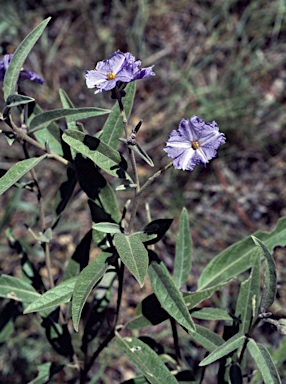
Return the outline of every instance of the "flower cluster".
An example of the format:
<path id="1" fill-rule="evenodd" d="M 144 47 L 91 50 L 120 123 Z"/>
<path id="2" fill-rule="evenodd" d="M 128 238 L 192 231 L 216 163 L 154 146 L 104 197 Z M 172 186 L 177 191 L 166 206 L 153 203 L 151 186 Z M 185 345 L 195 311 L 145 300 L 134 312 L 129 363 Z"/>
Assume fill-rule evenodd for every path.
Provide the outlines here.
<path id="1" fill-rule="evenodd" d="M 165 149 L 169 157 L 173 158 L 173 166 L 177 169 L 188 170 L 190 171 L 194 169 L 195 165 L 200 163 L 206 165 L 210 160 L 216 156 L 217 150 L 220 145 L 225 143 L 225 135 L 219 132 L 219 128 L 215 121 L 207 123 L 202 119 L 192 115 L 191 119 L 182 119 L 177 130 L 173 130 L 170 134 Z"/>
<path id="2" fill-rule="evenodd" d="M 86 71 L 86 84 L 88 88 L 97 88 L 95 94 L 110 90 L 114 88 L 118 82 L 124 83 L 128 83 L 132 81 L 142 79 L 150 76 L 154 76 L 155 74 L 152 70 L 153 66 L 145 68 L 140 69 L 141 61 L 135 61 L 135 57 L 129 52 L 123 53 L 119 50 L 110 55 L 109 59 L 98 62 L 95 69 L 93 70 Z"/>
<path id="3" fill-rule="evenodd" d="M 39 84 L 43 84 L 44 82 L 41 77 L 32 71 L 28 70 L 21 69 L 19 76 L 18 82 L 25 81 L 23 80 L 28 80 L 39 83 Z M 0 62 L 0 81 L 3 81 L 6 72 L 11 60 L 13 56 L 12 54 L 6 54 Z"/>

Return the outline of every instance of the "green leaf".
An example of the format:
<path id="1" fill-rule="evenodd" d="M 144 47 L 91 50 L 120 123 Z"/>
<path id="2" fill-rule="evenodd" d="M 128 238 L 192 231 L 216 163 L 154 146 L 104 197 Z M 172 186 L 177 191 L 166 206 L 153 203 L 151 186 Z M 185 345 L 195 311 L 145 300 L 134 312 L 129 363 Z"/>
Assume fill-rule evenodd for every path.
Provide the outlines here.
<path id="1" fill-rule="evenodd" d="M 0 179 L 0 195 L 2 194 L 18 181 L 23 176 L 33 168 L 40 162 L 45 158 L 47 157 L 47 154 L 41 156 L 36 158 L 32 158 L 20 161 L 10 168 Z"/>
<path id="2" fill-rule="evenodd" d="M 32 102 L 36 100 L 28 96 L 16 94 L 12 94 L 14 95 L 9 95 L 6 102 L 6 107 L 10 108 L 13 107 L 26 104 Z M 5 111 L 4 114 L 5 116 Z"/>
<path id="3" fill-rule="evenodd" d="M 158 299 L 161 305 L 177 322 L 190 331 L 193 332 L 195 331 L 195 325 L 191 318 L 187 308 L 180 292 L 173 281 L 167 269 L 164 264 L 153 251 L 149 251 L 150 260 L 151 260 L 148 268 L 148 272 L 151 283 L 152 288 Z"/>
<path id="4" fill-rule="evenodd" d="M 264 243 L 254 236 L 252 236 L 253 241 L 259 248 L 262 253 L 265 259 L 265 264 L 264 287 L 260 306 L 261 312 L 266 312 L 268 308 L 272 305 L 274 301 L 276 296 L 277 286 L 277 279 L 276 268 L 274 260 L 272 256 L 267 248 Z"/>
<path id="5" fill-rule="evenodd" d="M 116 196 L 112 188 L 109 183 L 105 183 L 107 184 L 100 190 L 99 195 L 99 199 L 106 213 L 110 215 L 113 220 L 118 223 L 120 221 L 121 217 L 119 206 Z"/>
<path id="6" fill-rule="evenodd" d="M 31 303 L 41 295 L 28 283 L 15 277 L 4 274 L 0 276 L 0 297 L 14 300 L 19 301 L 26 303 Z"/>
<path id="7" fill-rule="evenodd" d="M 119 142 L 119 138 L 123 136 L 124 128 L 123 122 L 118 103 L 116 103 L 113 108 L 105 124 L 104 125 L 100 139 L 103 142 L 114 149 L 118 148 Z M 132 107 L 135 94 L 136 86 L 136 81 L 130 83 L 125 87 L 126 96 L 121 99 L 123 103 L 126 117 L 128 119 L 130 115 Z"/>
<path id="8" fill-rule="evenodd" d="M 246 281 L 241 283 L 239 295 L 237 300 L 236 307 L 235 316 L 240 319 L 239 330 L 241 334 L 246 334 L 249 330 L 250 325 L 256 319 L 258 312 L 258 308 L 260 292 L 260 256 L 257 251 L 254 255 L 252 263 L 253 264 L 250 276 Z"/>
<path id="9" fill-rule="evenodd" d="M 164 383 L 173 384 L 179 383 L 161 360 L 159 356 L 146 344 L 142 341 L 138 339 L 130 337 L 122 338 L 118 335 L 116 341 L 116 345 L 119 350 L 126 355 L 129 360 L 137 367 L 151 384 L 160 384 Z"/>
<path id="10" fill-rule="evenodd" d="M 77 278 L 76 276 L 72 278 L 64 281 L 60 284 L 44 293 L 44 294 L 29 305 L 27 307 L 24 312 L 25 314 L 33 312 L 37 312 L 51 308 L 70 301 L 72 294 Z"/>
<path id="11" fill-rule="evenodd" d="M 265 383 L 270 384 L 281 384 L 281 380 L 278 373 L 275 365 L 271 357 L 271 356 L 267 350 L 264 345 L 257 343 L 252 339 L 248 340 L 247 348 L 252 357 L 256 363 L 257 368 L 260 372 L 262 376 Z"/>
<path id="12" fill-rule="evenodd" d="M 53 152 L 61 156 L 63 156 L 64 155 L 62 147 L 61 136 L 61 131 L 59 127 L 54 123 L 51 123 L 46 127 L 33 133 L 38 142 L 44 146 L 48 144 L 49 149 Z M 36 104 L 31 115 L 28 120 L 28 127 L 30 123 L 30 122 L 35 116 L 40 114 L 42 111 L 41 107 L 37 104 Z"/>
<path id="13" fill-rule="evenodd" d="M 148 242 L 156 238 L 158 236 L 155 234 L 149 234 L 151 235 L 144 233 L 146 232 L 140 231 L 138 232 L 136 232 L 131 235 L 135 237 L 136 237 L 143 243 Z"/>
<path id="14" fill-rule="evenodd" d="M 109 266 L 108 259 L 113 255 L 109 253 L 102 252 L 85 267 L 80 274 L 77 279 L 74 289 L 72 303 L 72 317 L 75 331 L 78 331 L 79 322 L 83 307 L 91 291 L 96 283 L 100 280 L 107 270 Z"/>
<path id="15" fill-rule="evenodd" d="M 202 346 L 209 352 L 213 352 L 217 347 L 221 346 L 224 342 L 224 340 L 219 336 L 215 333 L 207 328 L 201 326 L 196 324 L 196 332 L 190 332 L 189 335 L 191 339 Z"/>
<path id="16" fill-rule="evenodd" d="M 72 102 L 65 91 L 62 89 L 60 89 L 59 92 L 60 97 L 62 105 L 64 109 L 73 109 L 75 108 Z M 73 117 L 69 116 L 67 116 L 66 119 L 68 129 L 81 130 L 79 131 L 85 132 L 83 131 L 81 126 L 78 126 Z"/>
<path id="17" fill-rule="evenodd" d="M 84 107 L 86 108 L 60 109 L 52 110 L 40 113 L 33 118 L 30 122 L 29 129 L 32 131 L 48 126 L 52 122 L 61 118 L 68 118 L 69 122 L 78 120 L 98 116 L 105 114 L 110 113 L 110 110 L 92 107 Z"/>
<path id="18" fill-rule="evenodd" d="M 204 366 L 208 365 L 225 356 L 229 354 L 237 349 L 242 346 L 246 338 L 244 335 L 236 334 L 213 351 L 204 359 L 203 359 L 199 365 L 200 366 Z"/>
<path id="19" fill-rule="evenodd" d="M 148 265 L 148 253 L 145 247 L 138 237 L 133 235 L 127 236 L 123 234 L 116 234 L 114 237 L 114 244 L 122 261 L 127 267 L 134 276 L 138 282 L 141 288 L 143 286 L 145 277 L 146 277 Z"/>
<path id="20" fill-rule="evenodd" d="M 219 284 L 213 287 L 208 288 L 204 290 L 192 292 L 183 292 L 183 298 L 187 307 L 189 310 L 197 306 L 198 304 L 212 296 L 216 291 L 221 290 L 232 281 L 228 281 L 221 284 Z"/>
<path id="21" fill-rule="evenodd" d="M 101 232 L 106 233 L 114 234 L 118 233 L 122 233 L 121 227 L 117 224 L 108 222 L 103 222 L 99 223 L 94 223 L 92 224 L 92 228 Z"/>
<path id="22" fill-rule="evenodd" d="M 127 163 L 122 157 L 119 152 L 110 147 L 106 144 L 98 139 L 92 136 L 86 135 L 81 132 L 72 130 L 66 130 L 62 137 L 65 142 L 77 151 L 87 157 L 91 159 L 97 165 L 105 171 L 110 174 L 116 177 L 132 180 L 126 171 L 127 167 Z"/>
<path id="23" fill-rule="evenodd" d="M 187 280 L 191 270 L 192 245 L 192 239 L 190 233 L 190 228 L 189 224 L 188 215 L 186 208 L 183 208 L 180 216 L 179 233 L 176 240 L 176 254 L 174 264 L 174 281 L 177 287 L 180 288 L 185 284 Z"/>
<path id="24" fill-rule="evenodd" d="M 251 257 L 255 251 L 256 246 L 253 242 L 251 236 L 250 236 L 232 245 L 215 257 L 206 267 L 203 271 L 198 282 L 198 286 L 200 290 L 213 286 L 233 277 L 238 275 L 251 267 Z M 264 242 L 265 246 L 271 251 L 277 246 L 286 246 L 286 217 L 284 217 L 279 220 L 277 227 L 271 233 L 261 232 L 255 232 L 255 237 Z"/>
<path id="25" fill-rule="evenodd" d="M 228 320 L 232 320 L 232 318 L 228 313 L 227 311 L 217 308 L 211 308 L 203 307 L 205 308 L 196 309 L 192 311 L 191 312 L 191 316 L 197 319 L 208 320 L 213 321 L 223 320 L 227 321 Z"/>
<path id="26" fill-rule="evenodd" d="M 21 43 L 16 50 L 12 58 L 7 70 L 5 74 L 3 85 L 4 95 L 4 99 L 7 100 L 8 96 L 14 93 L 15 89 L 21 69 L 23 66 L 25 60 L 29 54 L 35 44 L 39 38 L 42 34 L 51 17 L 49 17 L 39 24 Z"/>

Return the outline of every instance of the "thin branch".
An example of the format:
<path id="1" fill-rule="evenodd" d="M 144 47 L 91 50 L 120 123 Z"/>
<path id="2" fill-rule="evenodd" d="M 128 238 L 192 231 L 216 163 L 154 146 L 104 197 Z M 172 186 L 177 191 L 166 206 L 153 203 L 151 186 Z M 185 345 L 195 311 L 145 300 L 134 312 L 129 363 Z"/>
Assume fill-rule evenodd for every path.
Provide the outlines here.
<path id="1" fill-rule="evenodd" d="M 38 181 L 37 175 L 34 168 L 30 170 L 31 175 L 34 181 L 35 185 L 37 189 L 37 197 L 39 209 L 39 216 L 40 222 L 41 232 L 44 233 L 46 229 L 45 217 L 43 205 L 43 199 L 40 187 Z M 50 251 L 48 242 L 44 242 L 43 246 L 45 254 L 45 260 L 48 276 L 50 288 L 54 288 L 54 283 L 51 270 L 51 264 Z M 26 147 L 24 143 L 23 147 L 26 158 L 30 158 Z"/>
<path id="2" fill-rule="evenodd" d="M 53 158 L 66 165 L 68 165 L 69 163 L 70 162 L 59 155 L 53 152 L 49 152 L 43 145 L 26 134 L 22 129 L 18 128 L 10 118 L 10 116 L 3 120 L 5 121 L 16 134 L 24 140 L 34 146 L 42 150 L 46 153 L 48 153 L 48 157 Z"/>

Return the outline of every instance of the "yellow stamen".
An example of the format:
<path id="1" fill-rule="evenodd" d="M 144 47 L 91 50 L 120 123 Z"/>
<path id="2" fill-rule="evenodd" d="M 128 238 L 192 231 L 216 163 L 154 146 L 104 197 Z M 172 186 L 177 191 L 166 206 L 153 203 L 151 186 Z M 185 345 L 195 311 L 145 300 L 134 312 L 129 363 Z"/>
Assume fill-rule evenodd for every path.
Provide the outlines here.
<path id="1" fill-rule="evenodd" d="M 115 73 L 111 72 L 107 74 L 107 80 L 110 80 L 108 81 L 113 80 L 114 80 L 116 76 Z"/>
<path id="2" fill-rule="evenodd" d="M 193 141 L 192 144 L 192 148 L 195 150 L 199 148 L 200 146 L 199 142 L 197 141 Z"/>

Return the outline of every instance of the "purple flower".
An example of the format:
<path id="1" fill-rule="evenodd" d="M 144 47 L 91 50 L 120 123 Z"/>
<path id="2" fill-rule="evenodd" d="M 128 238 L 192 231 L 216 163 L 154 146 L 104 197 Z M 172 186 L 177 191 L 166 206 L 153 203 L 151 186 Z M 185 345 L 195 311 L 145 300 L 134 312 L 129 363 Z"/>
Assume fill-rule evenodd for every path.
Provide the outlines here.
<path id="1" fill-rule="evenodd" d="M 39 84 L 43 84 L 44 82 L 40 76 L 39 76 L 35 73 L 29 70 L 27 70 L 21 69 L 19 76 L 18 82 L 26 80 L 28 80 L 39 83 Z M 9 65 L 13 55 L 11 54 L 6 54 L 0 62 L 0 81 L 3 81 L 4 79 L 5 74 Z"/>
<path id="2" fill-rule="evenodd" d="M 167 153 L 169 157 L 173 158 L 173 165 L 175 169 L 189 170 L 193 170 L 196 164 L 200 163 L 206 165 L 210 160 L 216 156 L 216 151 L 220 145 L 225 143 L 225 135 L 219 132 L 219 128 L 215 121 L 206 123 L 201 119 L 196 116 L 192 116 L 191 119 L 182 119 L 179 125 L 179 129 L 171 132 L 165 148 L 164 149 Z"/>
<path id="3" fill-rule="evenodd" d="M 151 76 L 154 76 L 155 74 L 152 70 L 153 66 L 146 68 L 139 69 L 140 64 L 141 66 L 141 61 L 135 61 L 135 57 L 129 52 L 123 53 L 119 50 L 109 56 L 109 59 L 102 61 L 98 62 L 94 70 L 86 71 L 86 84 L 88 88 L 97 88 L 95 94 L 115 88 L 117 82 L 128 83 L 132 81 L 137 80 Z"/>

